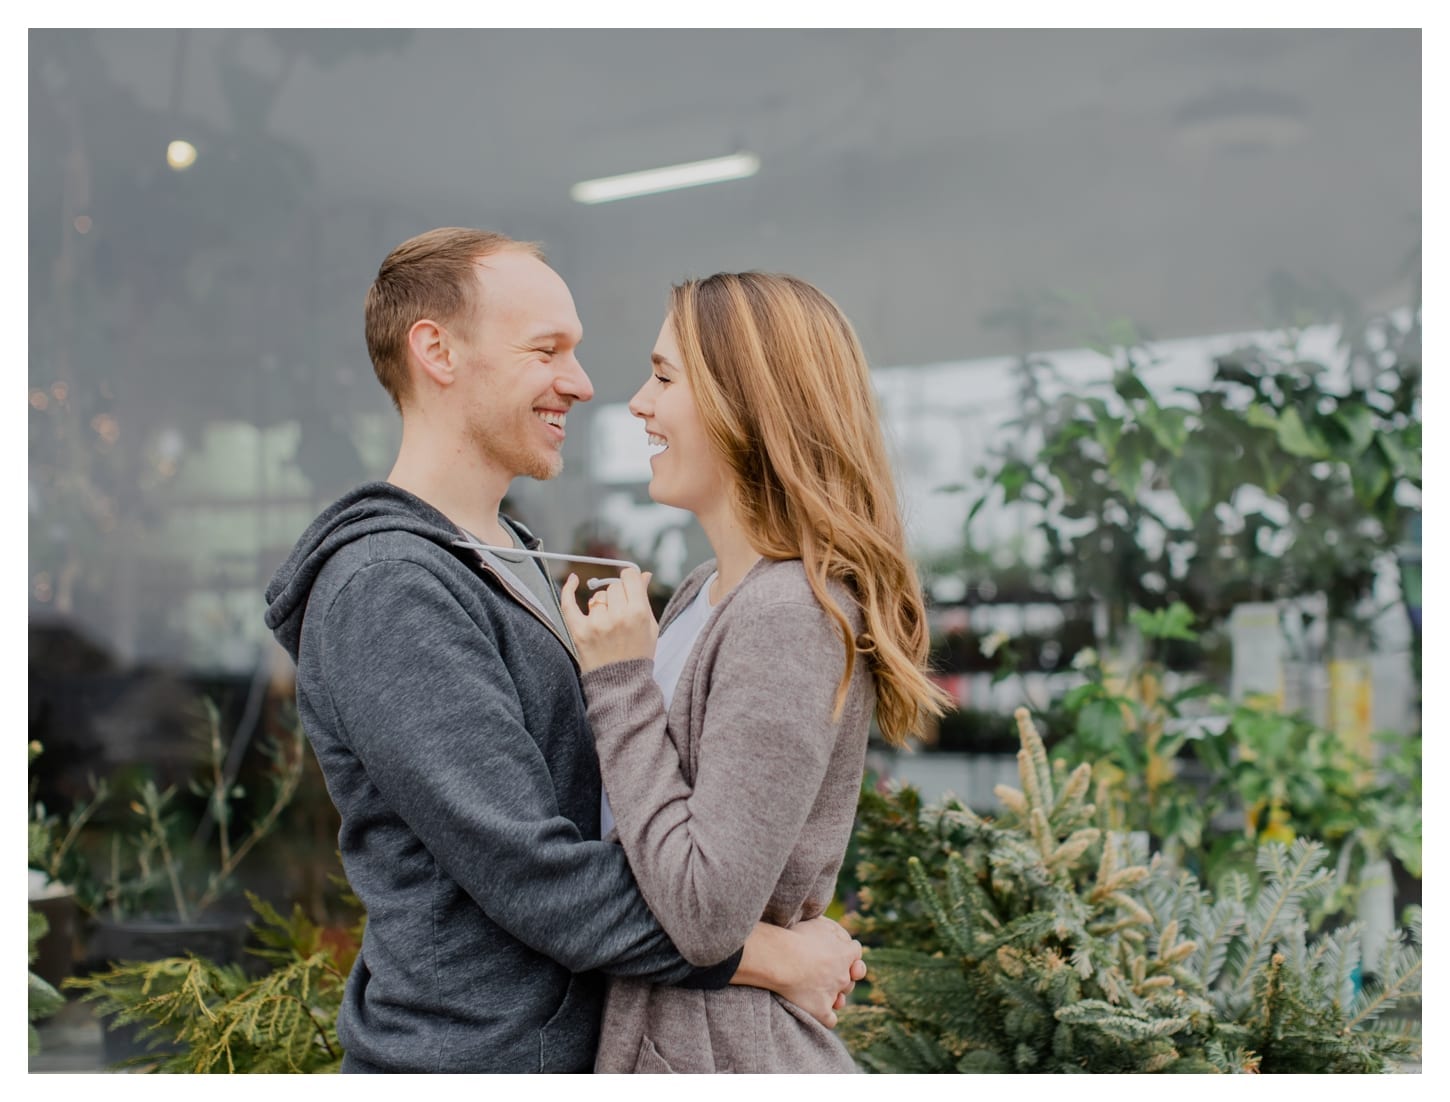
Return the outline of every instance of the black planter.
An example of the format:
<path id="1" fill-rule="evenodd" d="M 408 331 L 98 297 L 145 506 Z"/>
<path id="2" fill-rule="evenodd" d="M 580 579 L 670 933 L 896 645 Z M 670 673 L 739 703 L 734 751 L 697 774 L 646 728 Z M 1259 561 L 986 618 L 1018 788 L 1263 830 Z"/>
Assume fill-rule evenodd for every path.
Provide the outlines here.
<path id="1" fill-rule="evenodd" d="M 247 916 L 238 915 L 188 922 L 169 919 L 98 920 L 91 944 L 90 959 L 103 969 L 114 963 L 157 960 L 189 954 L 220 964 L 237 964 L 245 961 L 244 950 L 248 935 Z M 142 1035 L 140 1024 L 129 1024 L 104 1028 L 103 1049 L 107 1064 L 115 1064 L 133 1057 L 156 1057 L 180 1051 L 182 1046 Z"/>
<path id="2" fill-rule="evenodd" d="M 76 945 L 78 925 L 78 910 L 73 896 L 68 892 L 55 891 L 47 895 L 29 899 L 29 907 L 44 916 L 48 925 L 47 933 L 37 943 L 37 959 L 29 969 L 58 990 L 63 980 L 73 975 L 76 959 Z"/>

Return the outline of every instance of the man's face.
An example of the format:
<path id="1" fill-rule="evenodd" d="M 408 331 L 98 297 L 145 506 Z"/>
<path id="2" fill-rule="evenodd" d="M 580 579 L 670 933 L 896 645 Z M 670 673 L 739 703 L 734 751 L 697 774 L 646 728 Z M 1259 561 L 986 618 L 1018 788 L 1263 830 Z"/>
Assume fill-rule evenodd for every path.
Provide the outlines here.
<path id="1" fill-rule="evenodd" d="M 574 354 L 582 338 L 582 329 L 568 286 L 550 267 L 524 252 L 501 252 L 478 263 L 479 307 L 469 316 L 447 327 L 458 350 L 461 397 L 467 404 L 466 430 L 471 448 L 510 477 L 554 478 L 562 469 L 561 447 L 565 438 L 565 416 L 574 402 L 590 400 L 594 388 Z"/>

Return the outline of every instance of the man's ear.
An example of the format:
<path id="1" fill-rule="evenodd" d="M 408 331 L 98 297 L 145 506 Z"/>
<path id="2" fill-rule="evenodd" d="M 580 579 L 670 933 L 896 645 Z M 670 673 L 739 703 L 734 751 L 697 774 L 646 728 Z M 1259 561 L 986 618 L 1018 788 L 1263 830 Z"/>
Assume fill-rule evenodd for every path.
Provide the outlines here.
<path id="1" fill-rule="evenodd" d="M 430 319 L 420 319 L 409 328 L 407 336 L 410 358 L 434 384 L 443 387 L 451 385 L 455 381 L 456 373 L 448 334 L 440 325 Z"/>

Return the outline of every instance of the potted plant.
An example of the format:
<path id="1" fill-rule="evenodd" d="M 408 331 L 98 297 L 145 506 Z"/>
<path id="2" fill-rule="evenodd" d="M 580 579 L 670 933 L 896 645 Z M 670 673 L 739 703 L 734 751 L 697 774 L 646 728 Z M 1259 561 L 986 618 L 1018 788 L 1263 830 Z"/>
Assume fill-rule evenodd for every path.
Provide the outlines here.
<path id="1" fill-rule="evenodd" d="M 245 824 L 239 823 L 238 805 L 248 794 L 227 771 L 228 741 L 222 738 L 220 715 L 213 701 L 203 698 L 197 727 L 203 747 L 201 772 L 188 787 L 205 806 L 199 830 L 181 813 L 176 786 L 159 787 L 151 777 L 94 783 L 91 798 L 62 821 L 37 804 L 31 822 L 32 864 L 42 863 L 47 875 L 68 875 L 77 886 L 73 898 L 91 916 L 93 929 L 87 960 L 93 966 L 153 960 L 188 952 L 222 964 L 242 961 L 248 918 L 235 909 L 234 879 L 240 865 L 270 833 L 297 790 L 305 765 L 305 738 L 290 712 L 277 727 L 281 734 L 265 734 L 260 741 L 270 790 Z M 114 1020 L 104 1035 L 107 1060 L 114 1063 L 142 1053 L 135 1031 Z"/>

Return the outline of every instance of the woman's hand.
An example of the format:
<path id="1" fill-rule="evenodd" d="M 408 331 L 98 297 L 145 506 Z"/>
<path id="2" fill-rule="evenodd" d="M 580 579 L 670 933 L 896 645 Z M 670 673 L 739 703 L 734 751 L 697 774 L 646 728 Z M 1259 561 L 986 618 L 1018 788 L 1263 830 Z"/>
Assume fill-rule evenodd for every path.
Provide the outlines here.
<path id="1" fill-rule="evenodd" d="M 625 567 L 618 580 L 598 589 L 589 600 L 587 615 L 579 612 L 575 596 L 578 585 L 577 575 L 570 574 L 561 591 L 561 607 L 565 623 L 574 641 L 582 672 L 587 672 L 609 663 L 639 658 L 653 659 L 658 632 L 647 590 L 652 574 L 633 567 Z"/>
<path id="2" fill-rule="evenodd" d="M 730 983 L 771 989 L 831 1029 L 838 1023 L 835 1011 L 843 1008 L 855 984 L 867 975 L 861 946 L 841 925 L 822 915 L 788 929 L 758 922 L 745 944 L 742 960 Z"/>

